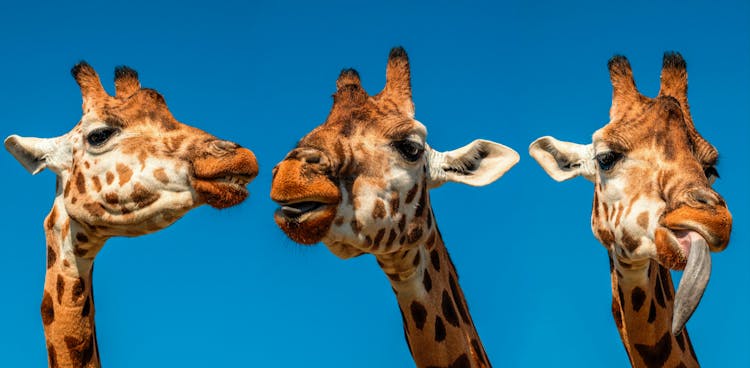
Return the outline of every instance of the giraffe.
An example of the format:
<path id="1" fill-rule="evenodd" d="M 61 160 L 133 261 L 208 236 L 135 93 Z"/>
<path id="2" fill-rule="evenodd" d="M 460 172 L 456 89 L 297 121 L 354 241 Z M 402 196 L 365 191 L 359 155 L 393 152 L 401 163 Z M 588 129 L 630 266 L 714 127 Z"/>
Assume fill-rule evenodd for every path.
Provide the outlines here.
<path id="1" fill-rule="evenodd" d="M 83 99 L 83 114 L 79 123 L 69 132 L 59 137 L 46 139 L 12 135 L 5 140 L 5 147 L 33 175 L 49 167 L 56 175 L 56 194 L 52 208 L 44 223 L 47 246 L 47 266 L 41 310 L 50 367 L 100 367 L 100 361 L 95 329 L 92 276 L 94 259 L 108 238 L 115 236 L 136 236 L 150 233 L 167 227 L 191 209 L 203 204 L 223 208 L 239 204 L 248 196 L 246 186 L 258 173 L 257 163 L 253 152 L 234 143 L 216 138 L 201 130 L 178 122 L 169 111 L 163 97 L 153 89 L 141 88 L 136 71 L 125 66 L 115 68 L 115 96 L 107 95 L 97 74 L 89 64 L 82 62 L 73 67 L 72 74 L 80 87 Z"/>
<path id="2" fill-rule="evenodd" d="M 709 279 L 711 267 L 710 251 L 722 251 L 727 245 L 731 234 L 732 219 L 725 202 L 711 187 L 718 174 L 716 167 L 719 152 L 695 129 L 687 99 L 687 65 L 679 52 L 664 53 L 659 94 L 654 98 L 645 97 L 636 88 L 629 62 L 624 56 L 613 56 L 608 64 L 613 91 L 609 122 L 593 134 L 592 143 L 587 145 L 564 142 L 548 136 L 537 139 L 530 145 L 529 152 L 553 179 L 560 182 L 580 175 L 595 184 L 591 223 L 593 233 L 608 251 L 613 299 L 612 313 L 630 362 L 633 367 L 697 367 L 699 363 L 684 325 L 697 307 Z M 670 275 L 670 269 L 685 270 L 676 293 Z"/>
<path id="3" fill-rule="evenodd" d="M 388 278 L 399 304 L 407 343 L 417 367 L 490 367 L 489 361 L 468 310 L 455 268 L 440 235 L 430 203 L 428 190 L 449 181 L 481 186 L 492 183 L 519 161 L 519 155 L 508 147 L 485 140 L 476 140 L 464 147 L 448 152 L 435 151 L 426 142 L 427 128 L 414 118 L 408 55 L 402 47 L 391 49 L 386 69 L 386 85 L 380 94 L 369 96 L 362 87 L 358 73 L 352 69 L 343 70 L 337 80 L 333 106 L 326 121 L 300 140 L 296 147 L 274 168 L 271 198 L 281 206 L 275 213 L 275 221 L 292 240 L 304 244 L 322 242 L 337 256 L 343 259 L 371 253 Z"/>

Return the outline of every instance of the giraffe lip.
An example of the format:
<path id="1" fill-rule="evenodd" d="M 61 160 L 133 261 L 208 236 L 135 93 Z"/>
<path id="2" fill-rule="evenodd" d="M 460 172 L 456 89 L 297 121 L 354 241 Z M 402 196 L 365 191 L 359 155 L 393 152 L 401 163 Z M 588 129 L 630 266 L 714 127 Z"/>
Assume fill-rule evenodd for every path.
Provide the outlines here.
<path id="1" fill-rule="evenodd" d="M 313 201 L 300 201 L 302 202 L 286 203 L 279 203 L 280 207 L 278 211 L 286 218 L 299 218 L 304 215 L 315 211 L 321 208 L 326 206 L 327 204 L 323 202 Z"/>
<path id="2" fill-rule="evenodd" d="M 300 202 L 287 204 L 283 205 L 279 208 L 283 214 L 287 217 L 298 217 L 306 213 L 314 211 L 323 206 L 325 206 L 325 203 L 319 202 L 309 201 L 304 202 Z"/>

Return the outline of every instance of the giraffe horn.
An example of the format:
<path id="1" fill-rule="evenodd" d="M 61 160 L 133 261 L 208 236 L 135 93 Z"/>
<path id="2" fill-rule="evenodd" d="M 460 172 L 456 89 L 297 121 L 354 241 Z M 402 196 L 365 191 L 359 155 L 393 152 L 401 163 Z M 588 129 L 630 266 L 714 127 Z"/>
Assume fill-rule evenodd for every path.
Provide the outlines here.
<path id="1" fill-rule="evenodd" d="M 608 67 L 613 88 L 612 106 L 610 112 L 611 119 L 622 115 L 632 107 L 642 97 L 636 87 L 630 64 L 627 58 L 621 55 L 614 55 L 608 62 Z"/>
<path id="2" fill-rule="evenodd" d="M 680 53 L 671 51 L 664 54 L 661 76 L 660 88 L 658 96 L 670 96 L 675 98 L 680 103 L 683 113 L 688 133 L 694 145 L 694 149 L 697 157 L 703 164 L 710 165 L 714 165 L 719 156 L 717 150 L 700 135 L 694 125 L 690 111 L 687 97 L 688 83 L 688 76 L 686 63 Z"/>
<path id="3" fill-rule="evenodd" d="M 137 71 L 126 66 L 119 66 L 115 68 L 115 85 L 116 97 L 121 98 L 127 98 L 136 92 L 141 89 Z"/>
<path id="4" fill-rule="evenodd" d="M 413 117 L 414 114 L 414 106 L 412 100 L 411 80 L 410 73 L 410 67 L 408 55 L 403 47 L 398 46 L 391 49 L 386 70 L 386 84 L 380 95 L 392 101 L 402 110 Z"/>
<path id="5" fill-rule="evenodd" d="M 704 238 L 700 236 L 696 235 L 691 242 L 690 250 L 687 263 L 678 287 L 673 308 L 672 332 L 675 336 L 681 333 L 685 325 L 696 309 L 705 291 L 710 277 L 711 269 L 711 260 L 709 248 Z"/>
<path id="6" fill-rule="evenodd" d="M 341 71 L 341 72 L 336 82 L 337 90 L 334 96 L 334 109 L 338 106 L 352 104 L 358 104 L 364 102 L 368 96 L 361 85 L 359 74 L 356 70 L 349 68 Z"/>
<path id="7" fill-rule="evenodd" d="M 84 112 L 87 112 L 98 105 L 107 100 L 109 96 L 102 86 L 99 76 L 91 66 L 86 61 L 81 61 L 71 69 L 71 73 L 80 87 L 83 99 L 83 108 Z"/>

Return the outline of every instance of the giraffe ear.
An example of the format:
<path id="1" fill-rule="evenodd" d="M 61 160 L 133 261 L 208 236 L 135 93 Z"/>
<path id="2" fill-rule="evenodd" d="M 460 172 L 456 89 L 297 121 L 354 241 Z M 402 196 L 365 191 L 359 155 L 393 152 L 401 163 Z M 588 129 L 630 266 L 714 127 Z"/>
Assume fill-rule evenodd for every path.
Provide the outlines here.
<path id="1" fill-rule="evenodd" d="M 49 166 L 56 171 L 55 162 L 55 157 L 60 149 L 58 139 L 48 139 L 29 137 L 22 137 L 15 135 L 10 135 L 4 142 L 6 149 L 33 175 L 37 174 Z"/>
<path id="2" fill-rule="evenodd" d="M 520 158 L 517 152 L 510 148 L 497 143 L 485 140 L 475 140 L 469 144 L 456 150 L 442 153 L 432 149 L 428 149 L 429 171 L 428 186 L 433 189 L 449 181 L 462 183 L 474 186 L 483 186 L 491 183 L 498 179 L 518 162 Z"/>
<path id="3" fill-rule="evenodd" d="M 567 142 L 559 141 L 552 137 L 546 136 L 536 140 L 529 146 L 529 153 L 555 181 L 564 181 L 577 176 L 583 176 L 588 180 L 595 181 L 595 171 L 592 144 L 584 145 Z"/>

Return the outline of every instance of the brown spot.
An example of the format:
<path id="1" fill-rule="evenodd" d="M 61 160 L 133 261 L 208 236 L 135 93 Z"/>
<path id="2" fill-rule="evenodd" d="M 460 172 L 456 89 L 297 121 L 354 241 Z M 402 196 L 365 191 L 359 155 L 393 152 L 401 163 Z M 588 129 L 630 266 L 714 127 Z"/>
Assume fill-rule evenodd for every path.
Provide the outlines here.
<path id="1" fill-rule="evenodd" d="M 85 183 L 85 179 L 82 173 L 78 172 L 76 176 L 76 187 L 79 193 L 84 194 L 86 191 Z"/>
<path id="2" fill-rule="evenodd" d="M 90 298 L 87 294 L 85 301 L 84 300 L 84 305 L 81 311 L 81 317 L 86 317 L 90 314 L 91 306 Z"/>
<path id="3" fill-rule="evenodd" d="M 148 155 L 147 151 L 143 150 L 138 154 L 138 159 L 141 165 L 141 169 L 142 171 L 145 167 L 145 162 L 148 156 Z"/>
<path id="4" fill-rule="evenodd" d="M 72 288 L 72 299 L 75 303 L 82 296 L 85 291 L 85 282 L 83 278 L 78 278 L 74 284 Z"/>
<path id="5" fill-rule="evenodd" d="M 427 310 L 422 304 L 417 301 L 413 301 L 410 307 L 411 315 L 417 329 L 422 330 L 426 321 L 427 314 Z"/>
<path id="6" fill-rule="evenodd" d="M 415 217 L 420 218 L 423 214 L 426 207 L 426 196 L 427 192 L 426 188 L 426 184 L 423 186 L 425 189 L 421 191 L 420 197 L 418 201 L 417 206 L 415 213 Z"/>
<path id="7" fill-rule="evenodd" d="M 392 192 L 392 197 L 390 201 L 391 214 L 393 215 L 399 211 L 400 203 L 400 196 L 398 192 Z"/>
<path id="8" fill-rule="evenodd" d="M 406 224 L 406 218 L 405 216 L 401 216 L 401 219 L 400 219 L 398 224 L 399 232 L 403 232 Z"/>
<path id="9" fill-rule="evenodd" d="M 463 296 L 453 275 L 454 274 L 449 274 L 449 284 L 453 298 L 456 302 L 456 306 L 461 317 L 464 323 L 470 323 L 470 318 L 468 313 L 468 309 L 465 306 L 463 302 Z"/>
<path id="10" fill-rule="evenodd" d="M 623 230 L 621 240 L 621 245 L 631 253 L 635 251 L 640 245 L 640 240 L 635 238 L 631 236 L 629 232 Z"/>
<path id="11" fill-rule="evenodd" d="M 396 231 L 393 229 L 391 229 L 386 244 L 387 247 L 390 247 L 393 243 L 397 235 Z"/>
<path id="12" fill-rule="evenodd" d="M 136 183 L 133 187 L 133 191 L 131 195 L 131 199 L 135 204 L 137 208 L 144 208 L 158 200 L 160 196 L 160 194 L 148 191 L 142 184 Z"/>
<path id="13" fill-rule="evenodd" d="M 47 269 L 48 269 L 53 266 L 56 261 L 57 257 L 56 253 L 52 247 L 48 246 L 47 249 Z"/>
<path id="14" fill-rule="evenodd" d="M 671 350 L 671 337 L 670 332 L 666 332 L 655 345 L 635 344 L 635 347 L 645 364 L 649 368 L 662 368 L 670 356 Z"/>
<path id="15" fill-rule="evenodd" d="M 613 245 L 615 240 L 614 235 L 611 230 L 606 229 L 602 227 L 598 227 L 596 231 L 597 238 L 602 242 L 605 246 L 610 247 Z"/>
<path id="16" fill-rule="evenodd" d="M 164 184 L 167 184 L 169 181 L 169 179 L 164 169 L 165 168 L 158 168 L 153 171 L 153 176 L 158 180 Z"/>
<path id="17" fill-rule="evenodd" d="M 86 169 L 89 169 L 90 167 L 90 165 L 88 161 L 84 161 L 84 165 Z"/>
<path id="18" fill-rule="evenodd" d="M 64 190 L 64 197 L 67 198 L 69 196 L 70 192 L 70 181 L 68 181 L 65 183 Z"/>
<path id="19" fill-rule="evenodd" d="M 77 233 L 76 236 L 76 240 L 80 242 L 81 243 L 87 243 L 89 240 L 87 236 L 83 233 Z"/>
<path id="20" fill-rule="evenodd" d="M 69 267 L 70 265 L 69 261 L 66 259 L 63 260 L 63 264 L 65 267 Z"/>
<path id="21" fill-rule="evenodd" d="M 432 249 L 434 246 L 436 238 L 435 232 L 431 232 L 425 244 L 427 250 L 428 249 Z"/>
<path id="22" fill-rule="evenodd" d="M 361 228 L 356 218 L 354 218 L 350 223 L 351 230 L 356 234 L 360 232 Z"/>
<path id="23" fill-rule="evenodd" d="M 415 183 L 413 187 L 408 191 L 405 201 L 405 204 L 410 204 L 416 195 L 417 191 L 419 188 L 420 187 L 418 183 Z"/>
<path id="24" fill-rule="evenodd" d="M 448 323 L 458 328 L 459 324 L 458 315 L 457 315 L 453 300 L 448 293 L 447 290 L 443 290 L 442 295 L 442 299 L 441 306 L 443 315 Z"/>
<path id="25" fill-rule="evenodd" d="M 344 218 L 342 217 L 338 217 L 334 222 L 335 225 L 337 226 L 341 226 L 343 224 L 344 220 Z"/>
<path id="26" fill-rule="evenodd" d="M 49 368 L 57 368 L 59 367 L 57 361 L 56 351 L 53 345 L 48 343 L 47 347 L 48 353 L 48 362 Z"/>
<path id="27" fill-rule="evenodd" d="M 617 213 L 614 224 L 615 227 L 618 227 L 620 223 L 620 221 L 624 211 L 623 205 L 620 203 L 618 203 L 617 208 Z"/>
<path id="28" fill-rule="evenodd" d="M 381 228 L 376 235 L 376 236 L 373 243 L 374 247 L 378 247 L 383 238 L 385 234 L 385 229 L 383 229 Z"/>
<path id="29" fill-rule="evenodd" d="M 415 254 L 413 258 L 412 263 L 413 266 L 417 266 L 419 263 L 421 259 L 421 253 L 417 248 L 417 252 L 415 252 Z"/>
<path id="30" fill-rule="evenodd" d="M 105 193 L 103 197 L 104 197 L 105 202 L 109 204 L 115 204 L 119 203 L 119 198 L 117 194 L 118 193 L 112 192 L 107 192 L 109 193 Z"/>
<path id="31" fill-rule="evenodd" d="M 46 228 L 49 230 L 53 229 L 56 221 L 57 215 L 57 210 L 56 205 L 53 205 L 52 209 L 48 216 L 46 220 Z"/>
<path id="32" fill-rule="evenodd" d="M 45 290 L 41 306 L 41 312 L 43 323 L 46 326 L 53 322 L 55 317 L 54 308 L 52 298 L 49 293 Z"/>
<path id="33" fill-rule="evenodd" d="M 657 278 L 654 289 L 654 295 L 655 299 L 659 305 L 663 308 L 667 308 L 666 307 L 662 285 L 663 281 L 661 277 L 657 277 Z"/>
<path id="34" fill-rule="evenodd" d="M 92 183 L 94 184 L 94 188 L 96 192 L 100 192 L 102 188 L 101 182 L 98 176 L 93 176 L 92 179 Z"/>
<path id="35" fill-rule="evenodd" d="M 440 271 L 440 259 L 439 255 L 436 250 L 432 250 L 430 253 L 431 262 L 433 266 L 436 271 Z"/>
<path id="36" fill-rule="evenodd" d="M 58 275 L 56 281 L 56 282 L 57 301 L 59 305 L 62 301 L 62 297 L 63 298 L 65 284 L 63 279 L 61 275 Z"/>
<path id="37" fill-rule="evenodd" d="M 431 212 L 427 215 L 426 222 L 426 228 L 428 231 L 432 228 L 433 216 L 432 212 L 430 211 Z"/>
<path id="38" fill-rule="evenodd" d="M 445 326 L 440 316 L 436 316 L 435 327 L 435 341 L 437 342 L 441 342 L 445 339 L 446 335 L 446 331 Z"/>
<path id="39" fill-rule="evenodd" d="M 410 243 L 414 243 L 420 239 L 422 235 L 423 231 L 421 227 L 415 227 L 410 230 L 410 231 L 407 236 L 407 241 Z"/>
<path id="40" fill-rule="evenodd" d="M 423 285 L 425 289 L 426 292 L 430 292 L 430 291 L 432 287 L 432 281 L 429 273 L 427 269 L 424 270 L 423 279 Z"/>
<path id="41" fill-rule="evenodd" d="M 612 312 L 615 323 L 618 330 L 622 330 L 623 326 L 622 315 L 621 308 L 616 298 L 613 298 L 612 303 Z"/>
<path id="42" fill-rule="evenodd" d="M 111 185 L 114 180 L 114 174 L 108 171 L 105 176 L 107 184 L 110 185 Z"/>
<path id="43" fill-rule="evenodd" d="M 93 203 L 85 203 L 83 207 L 92 215 L 96 217 L 101 217 L 105 214 L 105 210 L 103 208 L 101 204 L 92 202 Z"/>
<path id="44" fill-rule="evenodd" d="M 385 217 L 386 213 L 385 205 L 382 200 L 378 199 L 377 199 L 374 206 L 373 210 L 372 215 L 374 219 L 381 219 Z"/>
<path id="45" fill-rule="evenodd" d="M 89 250 L 81 247 L 76 247 L 74 250 L 74 254 L 80 257 L 84 257 L 87 255 L 88 251 Z"/>
<path id="46" fill-rule="evenodd" d="M 648 319 L 648 323 L 652 323 L 655 321 L 656 315 L 656 310 L 655 306 L 654 301 L 655 300 L 651 299 L 650 303 Z"/>
<path id="47" fill-rule="evenodd" d="M 632 291 L 631 294 L 631 300 L 633 307 L 634 311 L 638 312 L 641 308 L 642 307 L 646 297 L 645 293 L 641 288 L 636 286 Z"/>
<path id="48" fill-rule="evenodd" d="M 73 363 L 73 366 L 80 367 L 87 365 L 92 360 L 95 344 L 93 335 L 89 335 L 86 339 L 80 340 L 72 336 L 65 336 L 64 341 L 69 350 L 70 358 Z"/>
<path id="49" fill-rule="evenodd" d="M 117 174 L 118 172 L 119 182 L 119 186 L 122 186 L 129 181 L 132 176 L 133 173 L 131 169 L 125 165 L 121 163 L 117 163 L 116 168 Z"/>
<path id="50" fill-rule="evenodd" d="M 646 229 L 648 228 L 649 217 L 649 213 L 647 211 L 643 211 L 645 212 L 640 213 L 637 218 L 637 223 L 641 228 Z"/>
<path id="51" fill-rule="evenodd" d="M 471 364 L 469 359 L 466 353 L 465 353 L 461 355 L 458 358 L 452 362 L 448 368 L 471 368 Z"/>

